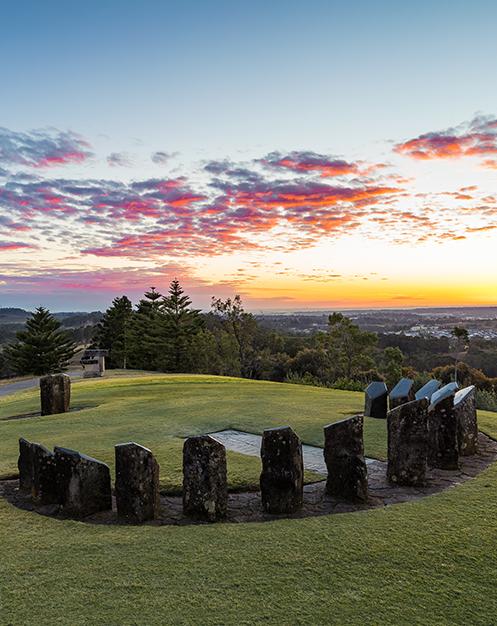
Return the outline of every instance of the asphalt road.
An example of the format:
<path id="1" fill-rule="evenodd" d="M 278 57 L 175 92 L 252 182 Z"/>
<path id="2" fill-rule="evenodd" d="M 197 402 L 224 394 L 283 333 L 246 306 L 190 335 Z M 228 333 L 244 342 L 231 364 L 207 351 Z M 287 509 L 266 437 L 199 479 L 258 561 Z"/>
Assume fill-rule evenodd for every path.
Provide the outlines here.
<path id="1" fill-rule="evenodd" d="M 35 388 L 39 386 L 39 376 L 34 378 L 28 379 L 0 385 L 0 397 L 9 395 L 22 390 L 28 389 Z M 83 370 L 75 370 L 67 372 L 70 376 L 72 380 L 74 379 L 83 378 Z"/>

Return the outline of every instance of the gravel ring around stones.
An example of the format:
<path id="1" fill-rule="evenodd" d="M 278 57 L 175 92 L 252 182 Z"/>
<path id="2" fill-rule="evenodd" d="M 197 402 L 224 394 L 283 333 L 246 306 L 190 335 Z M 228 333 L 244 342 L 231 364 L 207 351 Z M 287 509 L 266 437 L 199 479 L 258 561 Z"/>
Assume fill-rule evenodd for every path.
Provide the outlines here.
<path id="1" fill-rule="evenodd" d="M 386 462 L 376 461 L 368 464 L 368 477 L 369 497 L 367 503 L 351 503 L 331 497 L 325 493 L 325 480 L 304 486 L 304 500 L 302 510 L 290 515 L 273 515 L 262 512 L 260 492 L 230 493 L 228 499 L 228 509 L 226 518 L 216 523 L 239 523 L 272 521 L 280 519 L 299 519 L 324 515 L 362 511 L 416 500 L 458 485 L 475 477 L 497 460 L 497 442 L 484 434 L 479 432 L 479 454 L 461 458 L 461 469 L 454 471 L 431 469 L 428 474 L 428 483 L 426 487 L 403 487 L 390 485 L 386 479 Z M 60 520 L 69 519 L 60 513 L 58 505 L 34 506 L 30 496 L 19 491 L 17 479 L 0 480 L 0 497 L 18 508 L 31 511 Z M 210 523 L 191 519 L 184 516 L 182 510 L 182 497 L 161 495 L 161 510 L 159 518 L 143 523 L 148 526 L 206 524 Z M 78 521 L 93 524 L 116 525 L 128 524 L 117 517 L 115 498 L 113 498 L 113 508 L 84 518 Z"/>

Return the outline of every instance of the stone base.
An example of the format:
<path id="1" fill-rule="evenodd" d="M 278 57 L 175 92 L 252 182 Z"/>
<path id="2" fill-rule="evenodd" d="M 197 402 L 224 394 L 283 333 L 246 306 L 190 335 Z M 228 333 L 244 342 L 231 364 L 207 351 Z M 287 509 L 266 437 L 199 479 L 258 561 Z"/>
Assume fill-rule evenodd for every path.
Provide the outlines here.
<path id="1" fill-rule="evenodd" d="M 451 394 L 429 407 L 428 416 L 428 435 L 429 439 L 428 456 L 428 465 L 431 467 L 448 470 L 457 470 L 459 466 L 458 425 L 454 409 L 454 394 Z"/>
<path id="2" fill-rule="evenodd" d="M 367 469 L 364 456 L 363 435 L 363 416 L 359 415 L 333 423 L 324 428 L 325 443 L 324 456 L 328 472 L 326 487 L 327 493 L 335 497 L 355 501 L 366 501 L 368 497 Z"/>
<path id="3" fill-rule="evenodd" d="M 110 470 L 107 465 L 97 460 L 69 449 L 57 447 L 54 450 L 56 469 L 56 478 L 59 494 L 59 500 L 66 514 L 76 517 L 84 517 L 112 507 Z"/>
<path id="4" fill-rule="evenodd" d="M 41 411 L 41 416 L 63 413 L 69 411 L 70 405 L 71 381 L 70 377 L 65 374 L 56 374 L 44 376 L 40 378 L 40 389 Z"/>
<path id="5" fill-rule="evenodd" d="M 226 451 L 223 445 L 208 435 L 203 435 L 188 438 L 184 443 L 183 452 L 183 506 L 184 514 L 193 518 L 209 521 L 216 521 L 225 517 L 228 496 L 227 479 Z"/>
<path id="6" fill-rule="evenodd" d="M 455 399 L 454 408 L 458 429 L 458 442 L 459 454 L 463 456 L 470 456 L 478 453 L 478 429 L 476 403 L 475 393 L 477 391 L 473 385 L 472 387 L 464 389 L 456 393 Z"/>
<path id="7" fill-rule="evenodd" d="M 115 445 L 116 473 L 115 492 L 118 516 L 132 523 L 138 523 L 158 517 L 160 505 L 159 490 L 159 465 L 150 450 L 132 442 Z"/>
<path id="8" fill-rule="evenodd" d="M 302 446 L 299 438 L 289 426 L 264 430 L 261 445 L 262 472 L 260 478 L 262 505 L 264 511 L 275 514 L 288 514 L 299 510 L 302 506 L 303 490 L 303 463 Z"/>
<path id="9" fill-rule="evenodd" d="M 429 402 L 427 398 L 417 400 L 404 404 L 390 411 L 387 418 L 388 434 L 388 460 L 387 477 L 390 483 L 408 486 L 422 486 L 426 484 L 428 441 L 428 410 Z"/>

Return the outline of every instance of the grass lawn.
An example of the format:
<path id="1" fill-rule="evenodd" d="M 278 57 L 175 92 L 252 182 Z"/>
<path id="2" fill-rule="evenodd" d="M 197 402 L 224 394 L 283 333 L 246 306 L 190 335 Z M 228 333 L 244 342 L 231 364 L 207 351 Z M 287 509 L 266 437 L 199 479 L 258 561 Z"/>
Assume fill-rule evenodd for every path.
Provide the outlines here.
<path id="1" fill-rule="evenodd" d="M 78 522 L 54 520 L 16 509 L 0 500 L 0 624 L 100 624 L 104 625 L 159 624 L 466 624 L 490 624 L 497 623 L 497 468 L 496 464 L 472 481 L 420 501 L 350 514 L 261 523 L 176 527 L 93 526 Z M 16 471 L 17 437 L 72 447 L 113 464 L 113 444 L 131 439 L 150 447 L 159 459 L 163 487 L 174 490 L 181 484 L 181 437 L 231 427 L 256 432 L 273 425 L 290 424 L 306 443 L 321 445 L 323 425 L 362 410 L 363 394 L 307 387 L 215 377 L 157 375 L 79 382 L 73 386 L 73 406 L 82 410 L 63 415 L 0 422 L 0 475 L 7 476 Z M 259 460 L 229 453 L 229 479 L 232 487 L 252 487 L 258 482 Z M 27 391 L 0 399 L 0 418 L 37 410 L 38 393 Z M 365 428 L 366 454 L 383 459 L 386 451 L 385 422 L 367 418 Z M 480 429 L 497 438 L 497 414 L 480 412 Z"/>

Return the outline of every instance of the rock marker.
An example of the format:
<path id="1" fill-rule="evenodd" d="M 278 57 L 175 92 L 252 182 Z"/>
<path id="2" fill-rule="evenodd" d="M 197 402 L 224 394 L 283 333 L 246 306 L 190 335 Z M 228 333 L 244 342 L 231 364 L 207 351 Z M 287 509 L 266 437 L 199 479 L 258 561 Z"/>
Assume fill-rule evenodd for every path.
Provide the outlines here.
<path id="1" fill-rule="evenodd" d="M 325 444 L 323 452 L 328 471 L 328 476 L 326 486 L 326 492 L 335 497 L 353 501 L 367 501 L 368 495 L 367 469 L 364 456 L 363 433 L 363 415 L 357 415 L 328 425 L 324 429 Z"/>
<path id="2" fill-rule="evenodd" d="M 261 450 L 262 472 L 260 478 L 262 505 L 264 511 L 273 514 L 284 514 L 293 513 L 301 509 L 303 501 L 303 462 L 302 445 L 300 439 L 289 426 L 267 429 L 263 431 Z"/>

